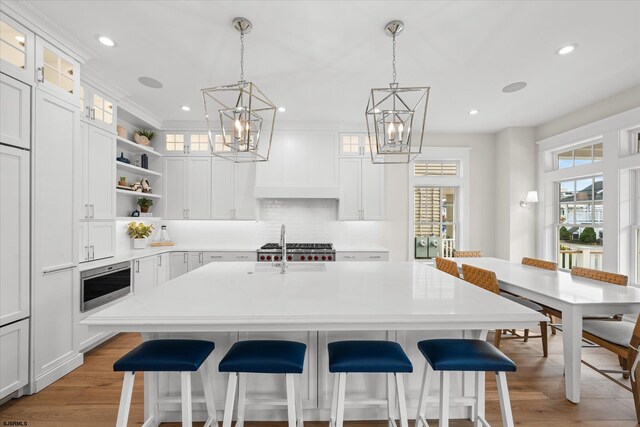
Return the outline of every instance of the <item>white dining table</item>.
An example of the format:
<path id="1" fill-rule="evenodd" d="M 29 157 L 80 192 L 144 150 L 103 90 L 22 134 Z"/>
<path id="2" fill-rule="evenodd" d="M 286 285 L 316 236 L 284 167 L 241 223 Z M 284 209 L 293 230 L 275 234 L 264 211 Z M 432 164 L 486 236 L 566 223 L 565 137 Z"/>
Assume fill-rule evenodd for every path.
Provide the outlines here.
<path id="1" fill-rule="evenodd" d="M 574 403 L 579 403 L 580 399 L 582 332 L 582 316 L 636 313 L 640 312 L 640 289 L 628 286 L 622 286 L 573 276 L 567 271 L 551 271 L 490 257 L 480 258 L 453 258 L 460 269 L 463 263 L 495 272 L 501 289 L 529 299 L 562 312 L 562 324 L 566 398 Z"/>

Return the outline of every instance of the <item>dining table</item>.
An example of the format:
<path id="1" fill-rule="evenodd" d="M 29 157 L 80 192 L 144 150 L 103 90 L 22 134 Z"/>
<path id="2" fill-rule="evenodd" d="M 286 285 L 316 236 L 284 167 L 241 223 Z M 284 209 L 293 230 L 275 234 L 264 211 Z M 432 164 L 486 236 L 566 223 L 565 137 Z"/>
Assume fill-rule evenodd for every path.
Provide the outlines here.
<path id="1" fill-rule="evenodd" d="M 526 298 L 548 307 L 558 310 L 562 313 L 562 332 L 566 398 L 573 403 L 580 403 L 580 398 L 582 344 L 582 321 L 584 316 L 591 316 L 621 314 L 636 314 L 640 312 L 640 289 L 630 286 L 623 286 L 570 275 L 569 271 L 552 271 L 492 257 L 478 257 L 476 258 L 452 258 L 457 264 L 459 269 L 465 264 L 493 271 L 496 275 L 501 290 Z"/>

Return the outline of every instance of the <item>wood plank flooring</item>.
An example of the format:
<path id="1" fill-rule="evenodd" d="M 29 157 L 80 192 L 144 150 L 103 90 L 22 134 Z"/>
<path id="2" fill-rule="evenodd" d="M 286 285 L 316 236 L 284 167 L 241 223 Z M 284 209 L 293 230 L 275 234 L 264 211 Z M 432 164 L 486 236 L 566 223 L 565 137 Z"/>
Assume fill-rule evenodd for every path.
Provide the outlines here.
<path id="1" fill-rule="evenodd" d="M 514 416 L 517 426 L 563 426 L 624 427 L 637 425 L 631 393 L 583 365 L 582 400 L 578 406 L 565 400 L 562 361 L 562 335 L 549 337 L 549 359 L 542 358 L 540 341 L 535 339 L 525 344 L 520 340 L 507 340 L 502 343 L 501 349 L 516 362 L 519 371 L 508 375 L 509 386 Z M 141 341 L 138 334 L 122 334 L 85 355 L 85 364 L 38 394 L 12 400 L 0 407 L 0 426 L 5 426 L 12 422 L 22 422 L 31 427 L 111 427 L 115 425 L 121 387 L 122 374 L 112 372 L 113 362 Z M 584 348 L 584 360 L 601 368 L 618 369 L 617 357 L 599 348 Z M 495 426 L 502 425 L 494 377 L 490 374 L 487 378 L 487 419 Z M 141 425 L 143 418 L 143 397 L 142 382 L 140 377 L 136 382 L 129 425 Z M 285 427 L 287 423 L 269 422 L 247 422 L 246 427 Z M 363 421 L 347 423 L 349 427 L 387 426 L 386 422 Z M 457 421 L 451 423 L 452 427 L 471 426 L 470 421 Z M 306 422 L 307 427 L 326 427 L 327 423 Z M 180 424 L 162 424 L 166 427 Z"/>

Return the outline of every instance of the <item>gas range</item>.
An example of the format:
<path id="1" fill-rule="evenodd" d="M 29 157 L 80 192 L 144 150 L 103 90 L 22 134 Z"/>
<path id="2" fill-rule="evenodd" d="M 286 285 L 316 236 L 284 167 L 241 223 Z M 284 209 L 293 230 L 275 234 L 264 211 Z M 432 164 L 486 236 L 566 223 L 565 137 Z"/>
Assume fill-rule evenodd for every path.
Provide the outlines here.
<path id="1" fill-rule="evenodd" d="M 335 261 L 335 249 L 331 243 L 288 243 L 286 246 L 287 261 L 317 261 L 322 262 Z M 277 243 L 268 243 L 257 250 L 257 258 L 259 262 L 263 262 L 280 261 L 282 256 L 282 246 Z"/>

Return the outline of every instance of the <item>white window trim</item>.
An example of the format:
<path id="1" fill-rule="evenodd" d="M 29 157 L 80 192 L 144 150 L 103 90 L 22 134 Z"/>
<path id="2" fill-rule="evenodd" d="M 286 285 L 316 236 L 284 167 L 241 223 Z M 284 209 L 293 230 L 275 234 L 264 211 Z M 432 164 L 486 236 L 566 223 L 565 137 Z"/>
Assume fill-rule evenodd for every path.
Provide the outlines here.
<path id="1" fill-rule="evenodd" d="M 410 260 L 415 260 L 414 225 L 414 186 L 449 187 L 456 187 L 456 217 L 455 226 L 456 232 L 455 247 L 460 248 L 469 247 L 470 197 L 470 175 L 469 171 L 471 147 L 423 147 L 424 152 L 408 165 L 408 197 L 409 201 L 408 252 Z M 458 176 L 436 176 L 414 177 L 414 162 L 456 162 L 458 166 Z"/>

